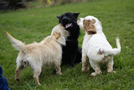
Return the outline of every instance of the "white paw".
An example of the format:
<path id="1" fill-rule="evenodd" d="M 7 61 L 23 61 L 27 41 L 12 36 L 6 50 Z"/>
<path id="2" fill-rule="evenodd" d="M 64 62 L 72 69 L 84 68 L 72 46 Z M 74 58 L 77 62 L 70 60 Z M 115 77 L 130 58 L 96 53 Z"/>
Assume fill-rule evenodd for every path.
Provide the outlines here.
<path id="1" fill-rule="evenodd" d="M 90 74 L 92 75 L 90 76 L 94 76 L 98 75 L 94 72 Z"/>
<path id="2" fill-rule="evenodd" d="M 113 73 L 116 73 L 116 71 L 113 71 Z"/>
<path id="3" fill-rule="evenodd" d="M 107 72 L 110 73 L 116 73 L 116 71 L 109 71 L 111 72 Z"/>
<path id="4" fill-rule="evenodd" d="M 55 74 L 62 75 L 62 73 L 60 72 L 58 72 Z"/>

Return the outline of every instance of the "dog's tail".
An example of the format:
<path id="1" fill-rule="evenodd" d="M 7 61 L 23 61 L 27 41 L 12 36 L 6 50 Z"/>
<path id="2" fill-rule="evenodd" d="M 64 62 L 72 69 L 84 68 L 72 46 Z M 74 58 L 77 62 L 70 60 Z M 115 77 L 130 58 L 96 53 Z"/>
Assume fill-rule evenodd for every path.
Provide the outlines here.
<path id="1" fill-rule="evenodd" d="M 5 33 L 7 37 L 15 49 L 20 50 L 18 51 L 22 50 L 25 45 L 24 43 L 18 40 L 13 37 L 7 32 L 5 30 Z"/>
<path id="2" fill-rule="evenodd" d="M 99 53 L 103 53 L 103 52 L 108 55 L 116 55 L 120 53 L 121 51 L 121 47 L 119 38 L 117 36 L 116 41 L 117 48 L 109 49 L 99 50 L 98 54 Z"/>
<path id="3" fill-rule="evenodd" d="M 112 51 L 112 55 L 116 55 L 120 53 L 121 51 L 120 39 L 117 37 L 116 40 L 116 44 L 117 48 L 113 48 Z"/>

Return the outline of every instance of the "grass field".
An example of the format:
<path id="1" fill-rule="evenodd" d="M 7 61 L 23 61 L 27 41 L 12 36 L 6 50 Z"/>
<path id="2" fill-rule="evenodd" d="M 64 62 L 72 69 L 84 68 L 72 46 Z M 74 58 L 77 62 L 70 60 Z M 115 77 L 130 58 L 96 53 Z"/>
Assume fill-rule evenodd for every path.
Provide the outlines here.
<path id="1" fill-rule="evenodd" d="M 4 12 L 0 13 L 0 66 L 2 66 L 4 72 L 3 76 L 7 78 L 9 85 L 11 90 L 48 90 L 134 90 L 134 4 L 134 0 L 93 0 L 87 3 L 69 4 L 49 7 L 35 8 L 25 10 L 21 10 Z M 49 68 L 45 70 L 44 69 L 39 81 L 41 82 L 42 86 L 38 86 L 34 83 L 32 70 L 29 67 L 23 70 L 21 74 L 21 81 L 16 83 L 15 79 L 16 59 L 18 52 L 13 48 L 8 40 L 5 35 L 3 31 L 7 31 L 16 38 L 26 43 L 26 44 L 31 43 L 34 41 L 40 41 L 46 36 L 50 35 L 52 28 L 58 23 L 58 19 L 55 17 L 59 15 L 66 12 L 80 12 L 79 17 L 84 17 L 88 15 L 92 15 L 97 17 L 101 21 L 103 25 L 103 30 L 106 35 L 108 40 L 113 47 L 116 47 L 115 42 L 115 37 L 119 35 L 122 48 L 122 50 L 120 54 L 114 57 L 114 68 L 117 74 L 107 74 L 105 65 L 102 69 L 103 70 L 103 74 L 93 78 L 90 74 L 94 69 L 90 68 L 90 72 L 85 74 L 81 72 L 81 64 L 75 65 L 77 66 L 73 68 L 68 66 L 62 66 L 62 71 L 63 75 L 61 76 L 56 75 L 52 75 L 53 68 Z M 83 39 L 84 34 L 81 30 L 81 34 L 79 38 L 79 46 L 81 47 Z"/>

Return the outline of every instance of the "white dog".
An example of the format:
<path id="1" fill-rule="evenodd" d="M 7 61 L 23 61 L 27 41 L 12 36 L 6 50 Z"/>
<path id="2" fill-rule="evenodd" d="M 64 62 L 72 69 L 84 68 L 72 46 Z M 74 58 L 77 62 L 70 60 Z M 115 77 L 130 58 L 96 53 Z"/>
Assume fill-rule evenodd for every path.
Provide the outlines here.
<path id="1" fill-rule="evenodd" d="M 60 64 L 61 66 L 62 50 L 62 45 L 66 45 L 66 40 L 65 40 L 68 35 L 69 35 L 68 30 L 67 32 L 61 24 L 60 24 L 56 26 L 55 26 L 52 31 L 51 35 L 47 37 L 39 43 L 34 43 L 26 45 L 20 41 L 14 38 L 7 32 L 5 32 L 6 35 L 12 44 L 14 48 L 15 48 L 20 51 L 18 55 L 16 63 L 17 63 L 16 74 L 16 80 L 18 80 L 19 82 L 20 71 L 25 67 L 28 65 L 31 66 L 32 69 L 34 73 L 34 75 L 33 77 L 35 81 L 38 85 L 41 85 L 39 81 L 39 75 L 40 75 L 42 71 L 42 67 L 50 64 L 54 64 L 55 70 L 56 68 L 56 73 L 60 75 L 62 74 L 61 71 Z"/>
<path id="2" fill-rule="evenodd" d="M 89 70 L 88 63 L 90 62 L 91 67 L 96 71 L 90 74 L 93 76 L 95 76 L 103 72 L 101 71 L 100 67 L 100 64 L 103 63 L 103 64 L 106 63 L 107 65 L 107 72 L 116 72 L 113 69 L 113 55 L 116 55 L 120 53 L 121 49 L 120 42 L 119 43 L 119 38 L 116 38 L 116 40 L 117 48 L 112 48 L 112 47 L 107 40 L 102 30 L 101 22 L 96 18 L 92 16 L 88 16 L 84 18 L 80 18 L 77 22 L 81 29 L 83 29 L 85 31 L 84 42 L 83 40 L 82 51 L 82 71 L 84 72 L 88 72 Z"/>

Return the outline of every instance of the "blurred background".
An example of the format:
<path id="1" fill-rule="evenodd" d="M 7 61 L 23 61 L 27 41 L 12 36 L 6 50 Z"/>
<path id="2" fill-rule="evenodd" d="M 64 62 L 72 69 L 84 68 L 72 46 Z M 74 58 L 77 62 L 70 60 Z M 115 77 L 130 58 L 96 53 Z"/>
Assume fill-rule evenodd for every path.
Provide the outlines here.
<path id="1" fill-rule="evenodd" d="M 0 0 L 0 65 L 3 69 L 3 75 L 7 80 L 9 84 L 9 88 L 12 90 L 91 90 L 134 90 L 134 0 Z M 74 68 L 66 66 L 61 67 L 63 75 L 61 76 L 56 75 L 52 75 L 53 68 L 44 69 L 40 79 L 42 85 L 41 87 L 37 87 L 33 79 L 32 69 L 29 67 L 23 70 L 21 74 L 21 82 L 16 82 L 15 79 L 16 59 L 18 52 L 11 45 L 11 44 L 6 37 L 3 31 L 9 32 L 13 37 L 26 43 L 26 44 L 31 43 L 34 41 L 39 42 L 44 38 L 50 35 L 53 27 L 58 24 L 58 20 L 56 16 L 66 13 L 64 12 L 80 13 L 78 18 L 87 16 L 92 15 L 96 17 L 100 20 L 102 24 L 103 30 L 107 38 L 107 39 L 114 48 L 116 47 L 115 41 L 115 37 L 119 36 L 122 48 L 121 54 L 114 56 L 114 69 L 118 73 L 114 74 L 107 74 L 106 69 L 106 65 L 102 66 L 103 74 L 96 77 L 91 77 L 90 73 L 94 70 L 91 67 L 89 73 L 82 74 L 81 69 L 81 63 Z M 82 47 L 83 38 L 85 34 L 82 29 L 79 38 L 79 46 Z"/>
<path id="2" fill-rule="evenodd" d="M 70 3 L 78 3 L 83 2 L 92 1 L 94 0 L 0 0 L 0 10 L 7 10 L 11 9 L 14 10 L 22 8 L 30 8 L 34 7 L 34 6 L 38 8 L 44 6 L 49 6 L 58 5 Z M 37 2 L 36 4 L 34 3 Z"/>

